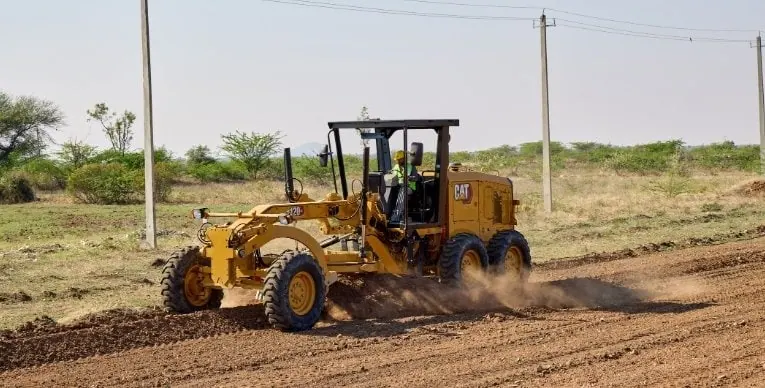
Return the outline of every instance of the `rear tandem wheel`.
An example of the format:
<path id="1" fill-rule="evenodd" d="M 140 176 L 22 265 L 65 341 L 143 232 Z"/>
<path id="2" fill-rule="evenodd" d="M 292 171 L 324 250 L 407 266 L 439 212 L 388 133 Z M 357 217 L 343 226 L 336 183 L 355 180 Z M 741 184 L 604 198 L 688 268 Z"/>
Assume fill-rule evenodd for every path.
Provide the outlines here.
<path id="1" fill-rule="evenodd" d="M 532 266 L 530 250 L 528 243 L 524 236 L 519 232 L 515 230 L 507 230 L 496 233 L 488 243 L 488 251 L 491 270 L 497 274 L 512 274 L 518 282 L 522 284 L 527 282 Z"/>
<path id="2" fill-rule="evenodd" d="M 456 285 L 470 280 L 470 273 L 480 273 L 487 270 L 489 263 L 488 255 L 485 247 L 483 243 L 477 236 L 467 233 L 459 233 L 447 241 L 443 249 L 442 255 L 439 260 L 439 276 L 442 283 Z"/>

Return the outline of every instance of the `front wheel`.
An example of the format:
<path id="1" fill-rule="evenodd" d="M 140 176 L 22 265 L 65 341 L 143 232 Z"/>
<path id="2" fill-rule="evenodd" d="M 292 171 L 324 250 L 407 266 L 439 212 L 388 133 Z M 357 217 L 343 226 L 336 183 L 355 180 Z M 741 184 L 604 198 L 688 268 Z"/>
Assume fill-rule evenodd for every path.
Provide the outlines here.
<path id="1" fill-rule="evenodd" d="M 314 258 L 309 253 L 302 253 L 288 252 L 273 263 L 269 269 L 263 289 L 265 313 L 269 323 L 275 327 L 284 331 L 300 331 L 312 328 L 320 318 L 324 307 L 326 295 L 324 278 L 321 268 Z"/>
<path id="2" fill-rule="evenodd" d="M 219 308 L 223 297 L 222 290 L 203 286 L 203 282 L 205 275 L 202 271 L 202 267 L 209 266 L 209 259 L 202 257 L 198 247 L 187 247 L 172 254 L 170 258 L 163 267 L 161 285 L 164 310 L 170 313 L 189 313 L 202 310 Z"/>

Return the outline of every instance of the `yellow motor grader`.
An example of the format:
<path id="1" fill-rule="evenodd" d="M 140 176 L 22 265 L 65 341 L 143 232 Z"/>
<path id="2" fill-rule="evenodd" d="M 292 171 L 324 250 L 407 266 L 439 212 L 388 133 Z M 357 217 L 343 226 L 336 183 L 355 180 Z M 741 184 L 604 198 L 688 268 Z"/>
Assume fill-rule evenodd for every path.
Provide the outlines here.
<path id="1" fill-rule="evenodd" d="M 269 322 L 273 327 L 287 331 L 309 330 L 320 318 L 329 288 L 341 274 L 389 274 L 437 277 L 443 283 L 461 284 L 472 270 L 508 274 L 525 283 L 531 269 L 531 257 L 527 240 L 516 229 L 515 211 L 518 201 L 514 197 L 512 181 L 508 178 L 470 170 L 449 162 L 450 128 L 459 126 L 459 120 L 381 120 L 330 122 L 327 143 L 318 157 L 323 168 L 331 167 L 335 190 L 318 200 L 302 192 L 302 182 L 293 177 L 290 150 L 285 148 L 285 203 L 259 205 L 245 212 L 217 213 L 205 208 L 192 210 L 193 217 L 202 221 L 198 236 L 202 246 L 185 248 L 173 254 L 164 267 L 161 284 L 164 307 L 168 313 L 186 313 L 220 307 L 224 289 L 239 287 L 258 290 Z M 411 131 L 434 131 L 437 138 L 434 165 L 423 167 L 423 143 L 412 142 L 403 164 L 424 169 L 418 173 L 394 175 L 390 149 L 391 136 L 403 132 L 404 150 Z M 347 177 L 340 133 L 355 130 L 364 142 L 360 193 L 355 193 Z M 294 239 L 297 248 L 278 255 L 263 255 L 260 248 L 275 239 Z M 329 238 L 320 240 L 295 224 L 306 219 L 318 222 L 322 233 Z M 376 149 L 376 166 L 370 166 L 370 141 Z M 227 222 L 211 223 L 212 218 L 227 218 Z M 295 190 L 296 181 L 301 189 Z"/>

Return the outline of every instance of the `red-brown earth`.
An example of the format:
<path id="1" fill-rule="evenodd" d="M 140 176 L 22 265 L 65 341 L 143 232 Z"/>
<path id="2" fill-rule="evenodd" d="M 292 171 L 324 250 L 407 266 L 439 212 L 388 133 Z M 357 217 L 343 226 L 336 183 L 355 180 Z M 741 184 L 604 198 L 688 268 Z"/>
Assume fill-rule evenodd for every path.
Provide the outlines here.
<path id="1" fill-rule="evenodd" d="M 435 387 L 440 386 L 763 386 L 765 379 L 765 238 L 654 253 L 594 255 L 571 261 L 552 262 L 536 266 L 527 287 L 521 291 L 502 279 L 483 279 L 484 286 L 470 292 L 446 288 L 431 280 L 403 278 L 347 279 L 331 287 L 326 318 L 311 331 L 287 334 L 266 327 L 260 306 L 242 306 L 182 316 L 152 312 L 114 311 L 87 317 L 73 325 L 63 326 L 42 318 L 14 331 L 0 332 L 0 385 L 7 386 L 363 386 Z M 233 305 L 246 300 L 246 295 L 230 294 L 224 304 Z"/>

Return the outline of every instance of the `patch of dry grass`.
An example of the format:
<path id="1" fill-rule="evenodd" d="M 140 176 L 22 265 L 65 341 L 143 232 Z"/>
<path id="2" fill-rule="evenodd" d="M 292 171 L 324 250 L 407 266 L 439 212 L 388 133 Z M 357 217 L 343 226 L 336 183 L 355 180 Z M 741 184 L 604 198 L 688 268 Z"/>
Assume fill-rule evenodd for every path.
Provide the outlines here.
<path id="1" fill-rule="evenodd" d="M 597 173 L 560 176 L 553 180 L 554 211 L 550 214 L 544 213 L 541 192 L 541 182 L 522 178 L 514 179 L 517 194 L 521 202 L 518 216 L 519 222 L 518 229 L 529 235 L 536 260 L 546 260 L 598 251 L 622 249 L 646 243 L 709 235 L 719 232 L 748 228 L 761 224 L 763 212 L 761 198 L 739 194 L 730 189 L 752 178 L 753 174 L 735 173 L 715 175 L 695 175 L 688 178 L 681 194 L 671 197 L 653 188 L 655 183 L 665 177 L 621 176 Z"/>
<path id="2" fill-rule="evenodd" d="M 215 183 L 203 185 L 186 185 L 174 187 L 170 200 L 171 203 L 214 205 L 223 205 L 240 204 L 248 210 L 255 205 L 260 204 L 283 202 L 285 197 L 284 182 L 266 181 L 257 182 L 223 183 Z M 322 199 L 330 189 L 329 186 L 323 186 L 312 184 L 304 184 L 303 191 L 316 200 Z M 301 190 L 300 186 L 296 184 L 295 190 Z"/>
<path id="3" fill-rule="evenodd" d="M 280 201 L 283 197 L 283 182 L 249 182 L 238 184 L 185 185 L 175 187 L 171 203 L 158 205 L 159 250 L 147 251 L 138 248 L 143 224 L 143 205 L 103 206 L 74 204 L 62 193 L 42 194 L 42 201 L 31 204 L 2 206 L 4 216 L 0 220 L 0 293 L 10 294 L 21 291 L 30 296 L 31 301 L 0 304 L 0 328 L 9 328 L 43 314 L 58 319 L 71 319 L 89 312 L 118 307 L 156 307 L 159 303 L 158 282 L 161 268 L 151 264 L 158 259 L 165 259 L 177 247 L 196 243 L 197 221 L 190 219 L 189 209 L 204 205 L 218 211 L 245 211 L 258 204 Z M 743 194 L 733 188 L 754 178 L 754 174 L 732 173 L 712 175 L 693 174 L 680 188 L 684 192 L 672 197 L 655 189 L 655 183 L 665 177 L 619 176 L 594 170 L 571 171 L 565 170 L 553 180 L 554 211 L 550 215 L 543 212 L 540 180 L 513 176 L 517 198 L 521 200 L 518 229 L 528 237 L 535 262 L 599 251 L 617 250 L 647 243 L 713 235 L 718 233 L 751 228 L 761 224 L 765 211 L 763 197 Z M 305 192 L 315 199 L 321 199 L 329 190 L 329 186 L 307 185 Z M 266 252 L 280 252 L 295 245 L 287 240 L 277 240 L 265 247 Z M 313 222 L 301 222 L 300 227 L 318 235 L 318 230 Z"/>

